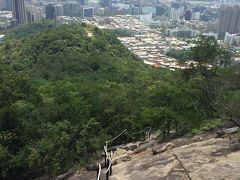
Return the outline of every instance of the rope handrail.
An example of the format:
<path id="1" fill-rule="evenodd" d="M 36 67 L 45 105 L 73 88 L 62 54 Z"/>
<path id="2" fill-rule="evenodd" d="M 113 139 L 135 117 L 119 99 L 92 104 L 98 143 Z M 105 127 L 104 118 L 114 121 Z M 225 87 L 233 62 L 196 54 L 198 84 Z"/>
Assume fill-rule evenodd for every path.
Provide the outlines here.
<path id="1" fill-rule="evenodd" d="M 119 137 L 125 132 L 128 130 L 126 129 L 124 130 L 117 136 L 110 140 L 106 141 L 106 144 L 111 142 L 118 138 Z"/>
<path id="2" fill-rule="evenodd" d="M 104 173 L 106 174 L 110 169 L 112 164 L 112 160 L 110 158 L 109 160 L 110 162 L 108 167 L 106 171 L 105 172 L 103 170 L 103 174 Z"/>
<path id="3" fill-rule="evenodd" d="M 129 134 L 126 130 L 126 136 L 127 134 L 130 138 L 134 139 L 134 137 L 133 136 L 137 134 L 144 133 L 145 133 L 149 132 L 147 133 L 151 132 L 151 128 L 143 130 L 133 133 Z"/>
<path id="4" fill-rule="evenodd" d="M 127 135 L 132 139 L 134 139 L 134 137 L 127 132 L 126 131 L 126 135 Z"/>
<path id="5" fill-rule="evenodd" d="M 151 128 L 147 128 L 145 129 L 131 134 L 133 135 L 138 134 L 144 132 L 150 132 L 151 130 Z"/>
<path id="6" fill-rule="evenodd" d="M 98 168 L 98 173 L 97 180 L 100 180 L 101 172 L 101 164 L 98 164 L 99 168 L 98 166 L 99 170 Z"/>
<path id="7" fill-rule="evenodd" d="M 107 144 L 104 146 L 105 158 L 105 164 L 106 162 L 106 158 L 108 162 L 107 165 L 108 163 L 108 167 L 106 171 L 103 171 L 101 165 L 102 164 L 99 164 L 98 173 L 97 180 L 100 180 L 101 172 L 105 174 L 109 172 L 109 170 L 111 175 L 112 158 L 112 152 L 110 152 L 110 156 L 107 150 L 108 149 L 107 147 L 108 143 L 109 143 L 115 140 L 121 136 L 122 134 L 126 133 L 126 135 L 130 136 L 131 138 L 131 136 L 127 131 L 127 129 L 124 129 L 121 133 L 112 139 L 104 142 Z M 144 129 L 146 130 L 142 130 L 138 132 L 132 133 L 132 135 L 138 134 L 144 132 L 149 132 L 150 134 L 151 129 Z"/>
<path id="8" fill-rule="evenodd" d="M 146 132 L 146 130 L 141 130 L 141 131 L 133 133 L 132 134 L 132 135 L 139 134 L 143 132 Z"/>

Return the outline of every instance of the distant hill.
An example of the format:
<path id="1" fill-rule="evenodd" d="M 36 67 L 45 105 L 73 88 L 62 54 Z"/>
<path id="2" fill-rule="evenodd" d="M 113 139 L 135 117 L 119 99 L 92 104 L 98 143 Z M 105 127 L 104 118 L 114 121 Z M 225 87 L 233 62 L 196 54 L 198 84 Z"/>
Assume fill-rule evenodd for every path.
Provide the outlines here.
<path id="1" fill-rule="evenodd" d="M 57 78 L 80 73 L 86 73 L 87 76 L 94 71 L 94 74 L 102 73 L 101 75 L 111 78 L 118 78 L 118 80 L 127 80 L 128 73 L 136 73 L 144 66 L 141 62 L 136 62 L 134 56 L 111 34 L 105 32 L 95 28 L 87 26 L 86 27 L 75 25 L 69 26 L 59 25 L 61 26 L 55 29 L 51 23 L 44 22 L 36 24 L 17 27 L 17 28 L 8 32 L 6 36 L 9 41 L 5 44 L 1 54 L 6 55 L 1 58 L 3 62 L 10 63 L 13 68 L 18 71 L 26 70 L 28 68 L 33 69 L 33 73 L 38 76 L 45 78 Z M 124 76 L 123 79 L 118 76 Z"/>

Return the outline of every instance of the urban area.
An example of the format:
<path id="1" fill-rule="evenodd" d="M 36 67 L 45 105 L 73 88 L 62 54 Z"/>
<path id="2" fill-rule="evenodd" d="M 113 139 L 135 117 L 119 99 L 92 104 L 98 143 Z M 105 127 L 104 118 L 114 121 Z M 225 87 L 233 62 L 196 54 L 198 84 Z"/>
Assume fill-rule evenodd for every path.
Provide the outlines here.
<path id="1" fill-rule="evenodd" d="M 174 71 L 176 68 L 185 69 L 194 64 L 194 62 L 190 60 L 182 62 L 171 56 L 169 52 L 176 52 L 188 50 L 194 46 L 194 40 L 198 35 L 209 36 L 216 38 L 221 46 L 227 47 L 231 50 L 234 62 L 239 64 L 240 60 L 240 1 L 236 1 L 220 0 L 214 1 L 176 0 L 174 1 L 168 0 L 77 0 L 0 0 L 0 28 L 2 29 L 14 27 L 18 25 L 38 22 L 44 19 L 55 20 L 56 24 L 84 23 L 93 25 L 103 29 L 107 29 L 116 32 L 118 38 L 123 44 L 146 64 L 156 67 L 168 68 Z M 4 34 L 0 34 L 0 41 L 4 39 Z"/>

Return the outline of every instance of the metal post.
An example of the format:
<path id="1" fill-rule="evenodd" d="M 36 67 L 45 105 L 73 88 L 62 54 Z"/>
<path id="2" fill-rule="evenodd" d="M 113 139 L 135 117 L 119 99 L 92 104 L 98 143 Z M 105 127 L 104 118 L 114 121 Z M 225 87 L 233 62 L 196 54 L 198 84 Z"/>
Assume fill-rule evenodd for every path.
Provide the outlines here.
<path id="1" fill-rule="evenodd" d="M 97 169 L 97 173 L 96 180 L 98 180 L 99 167 L 98 165 Z"/>
<path id="2" fill-rule="evenodd" d="M 106 174 L 106 180 L 109 180 L 109 170 Z M 107 167 L 106 168 L 110 167 L 109 166 L 109 159 L 107 159 Z"/>
<path id="3" fill-rule="evenodd" d="M 110 176 L 112 176 L 112 164 L 111 162 L 110 171 Z M 111 150 L 110 155 L 111 161 L 112 159 L 112 152 Z"/>
<path id="4" fill-rule="evenodd" d="M 111 163 L 110 170 L 110 176 L 112 176 L 112 165 Z"/>

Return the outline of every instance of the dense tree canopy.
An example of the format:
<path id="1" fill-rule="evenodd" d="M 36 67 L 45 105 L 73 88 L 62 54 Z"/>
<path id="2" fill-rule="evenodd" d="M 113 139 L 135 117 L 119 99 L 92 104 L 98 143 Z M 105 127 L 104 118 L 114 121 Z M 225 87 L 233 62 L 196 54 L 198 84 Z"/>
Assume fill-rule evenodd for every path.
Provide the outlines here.
<path id="1" fill-rule="evenodd" d="M 167 56 L 172 57 L 176 59 L 181 63 L 183 63 L 191 59 L 191 51 L 189 50 L 176 50 L 172 49 L 166 52 L 166 54 Z"/>
<path id="2" fill-rule="evenodd" d="M 6 40 L 0 44 L 0 166 L 0 179 L 29 179 L 45 175 L 54 176 L 90 159 L 85 155 L 95 153 L 101 149 L 105 141 L 116 135 L 124 129 L 131 133 L 145 128 L 149 126 L 155 130 L 160 131 L 163 138 L 168 138 L 170 130 L 176 130 L 179 135 L 190 132 L 194 128 L 200 127 L 202 122 L 210 117 L 205 107 L 205 101 L 206 95 L 202 86 L 205 80 L 200 73 L 187 79 L 182 77 L 183 72 L 179 71 L 174 72 L 164 69 L 156 69 L 146 66 L 135 58 L 133 54 L 126 49 L 115 36 L 95 27 L 83 25 L 63 25 L 54 29 L 51 23 L 29 25 L 8 32 Z M 239 86 L 232 84 L 228 86 L 228 80 L 223 78 L 219 81 L 218 75 L 213 77 L 215 84 L 225 88 L 214 88 L 222 95 L 215 96 L 211 102 L 217 104 L 215 116 L 229 116 L 223 107 L 227 100 L 229 107 L 238 105 L 239 91 Z M 221 69 L 218 73 L 227 78 L 238 81 L 239 68 L 236 67 L 235 74 L 230 70 Z M 232 109 L 235 118 L 239 118 L 239 111 Z M 121 143 L 121 139 L 114 143 Z"/>

